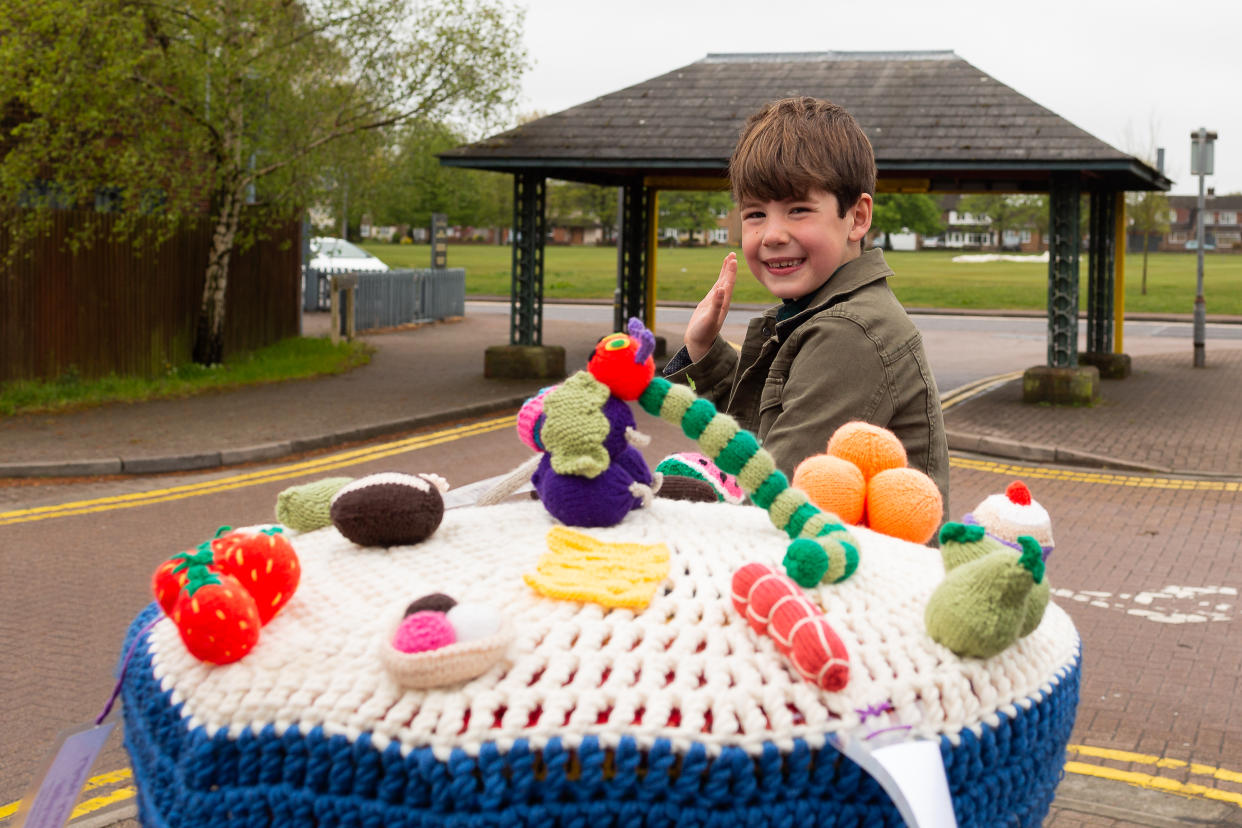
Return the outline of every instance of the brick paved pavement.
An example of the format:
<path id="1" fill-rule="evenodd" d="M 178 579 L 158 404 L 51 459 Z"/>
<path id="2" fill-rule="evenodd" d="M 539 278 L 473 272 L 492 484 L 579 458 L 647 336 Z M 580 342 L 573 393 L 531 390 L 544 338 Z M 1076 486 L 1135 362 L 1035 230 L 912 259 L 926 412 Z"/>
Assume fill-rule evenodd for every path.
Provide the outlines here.
<path id="1" fill-rule="evenodd" d="M 1028 405 L 1021 402 L 1021 381 L 1017 379 L 951 408 L 945 414 L 946 429 L 968 435 L 997 438 L 1031 447 L 1057 447 L 1126 461 L 1159 470 L 1223 473 L 1242 477 L 1242 348 L 1214 348 L 1204 369 L 1191 368 L 1191 352 L 1188 348 L 1176 353 L 1136 356 L 1131 377 L 1120 381 L 1101 381 L 1101 401 L 1090 407 Z"/>

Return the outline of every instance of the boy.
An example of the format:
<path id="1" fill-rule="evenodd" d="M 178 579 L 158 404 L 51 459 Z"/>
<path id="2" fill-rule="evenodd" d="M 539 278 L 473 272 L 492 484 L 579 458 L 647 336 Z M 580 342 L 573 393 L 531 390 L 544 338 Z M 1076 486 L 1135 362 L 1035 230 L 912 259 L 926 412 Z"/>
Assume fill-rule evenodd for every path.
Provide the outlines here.
<path id="1" fill-rule="evenodd" d="M 892 430 L 905 446 L 909 465 L 928 474 L 940 489 L 948 515 L 948 453 L 937 389 L 918 332 L 885 281 L 892 273 L 879 249 L 861 251 L 871 220 L 876 174 L 872 146 L 852 116 L 839 106 L 804 96 L 772 102 L 747 120 L 728 167 L 733 196 L 742 214 L 743 252 L 752 274 L 783 303 L 751 321 L 739 356 L 719 335 L 729 308 L 737 272 L 736 254 L 726 256 L 718 280 L 694 311 L 684 336 L 684 346 L 664 368 L 670 381 L 692 381 L 696 390 L 757 435 L 787 476 L 803 458 L 824 452 L 830 435 L 846 421 L 863 420 Z"/>

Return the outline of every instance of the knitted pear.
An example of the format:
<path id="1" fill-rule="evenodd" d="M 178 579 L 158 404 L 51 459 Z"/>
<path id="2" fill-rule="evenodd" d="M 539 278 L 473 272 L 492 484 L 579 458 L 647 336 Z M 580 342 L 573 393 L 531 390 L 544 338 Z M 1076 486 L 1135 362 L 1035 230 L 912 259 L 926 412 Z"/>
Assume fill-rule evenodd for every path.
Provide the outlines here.
<path id="1" fill-rule="evenodd" d="M 1016 641 L 1026 621 L 1028 595 L 1043 578 L 1043 561 L 1038 549 L 1025 551 L 1019 556 L 1006 547 L 952 568 L 931 597 L 925 612 L 925 622 L 928 633 L 934 640 L 961 656 L 987 658 L 999 653 Z"/>
<path id="2" fill-rule="evenodd" d="M 1023 623 L 1019 632 L 1020 637 L 1025 637 L 1035 630 L 1040 624 L 1050 598 L 1050 582 L 1046 575 L 1034 585 L 1027 598 Z M 1023 549 L 1023 555 L 1039 554 L 1042 560 L 1042 547 L 1034 537 L 1028 536 L 1019 536 L 1017 540 Z"/>

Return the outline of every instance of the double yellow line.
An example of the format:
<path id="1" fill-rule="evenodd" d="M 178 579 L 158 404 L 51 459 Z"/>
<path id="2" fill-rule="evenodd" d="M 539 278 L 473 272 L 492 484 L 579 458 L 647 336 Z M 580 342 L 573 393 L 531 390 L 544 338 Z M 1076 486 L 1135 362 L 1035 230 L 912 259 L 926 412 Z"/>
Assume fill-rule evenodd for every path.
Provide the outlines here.
<path id="1" fill-rule="evenodd" d="M 1242 808 L 1242 794 L 1192 782 L 1184 783 L 1158 775 L 1135 771 L 1125 771 L 1103 765 L 1069 759 L 1064 766 L 1065 772 L 1126 783 L 1134 786 L 1169 794 L 1224 802 Z M 1156 769 L 1187 769 L 1191 775 L 1202 776 L 1213 780 L 1242 784 L 1242 773 L 1194 763 L 1123 751 L 1071 744 L 1066 748 L 1069 755 L 1150 766 Z M 133 798 L 137 794 L 133 785 L 126 785 L 104 795 L 90 798 L 79 803 L 72 813 L 70 819 L 76 819 L 117 803 Z M 89 790 L 132 780 L 132 774 L 128 768 L 92 777 L 83 790 Z M 5 820 L 15 813 L 20 803 L 15 802 L 0 807 L 0 820 Z"/>
<path id="2" fill-rule="evenodd" d="M 19 523 L 37 521 L 154 504 L 324 473 L 453 441 L 514 427 L 517 417 L 510 415 L 470 423 L 456 427 L 354 450 L 336 453 L 304 461 L 263 470 L 154 490 L 10 511 L 0 513 L 0 526 Z"/>

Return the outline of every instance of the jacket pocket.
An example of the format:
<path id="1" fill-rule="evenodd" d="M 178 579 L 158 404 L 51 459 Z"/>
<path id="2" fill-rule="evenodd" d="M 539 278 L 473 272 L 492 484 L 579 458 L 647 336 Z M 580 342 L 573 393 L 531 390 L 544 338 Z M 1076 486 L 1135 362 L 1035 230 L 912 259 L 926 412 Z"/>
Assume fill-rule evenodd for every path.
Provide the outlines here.
<path id="1" fill-rule="evenodd" d="M 769 374 L 760 394 L 757 421 L 757 435 L 761 440 L 768 433 L 777 417 L 783 412 L 783 395 L 785 380 L 785 376 L 781 374 Z"/>

